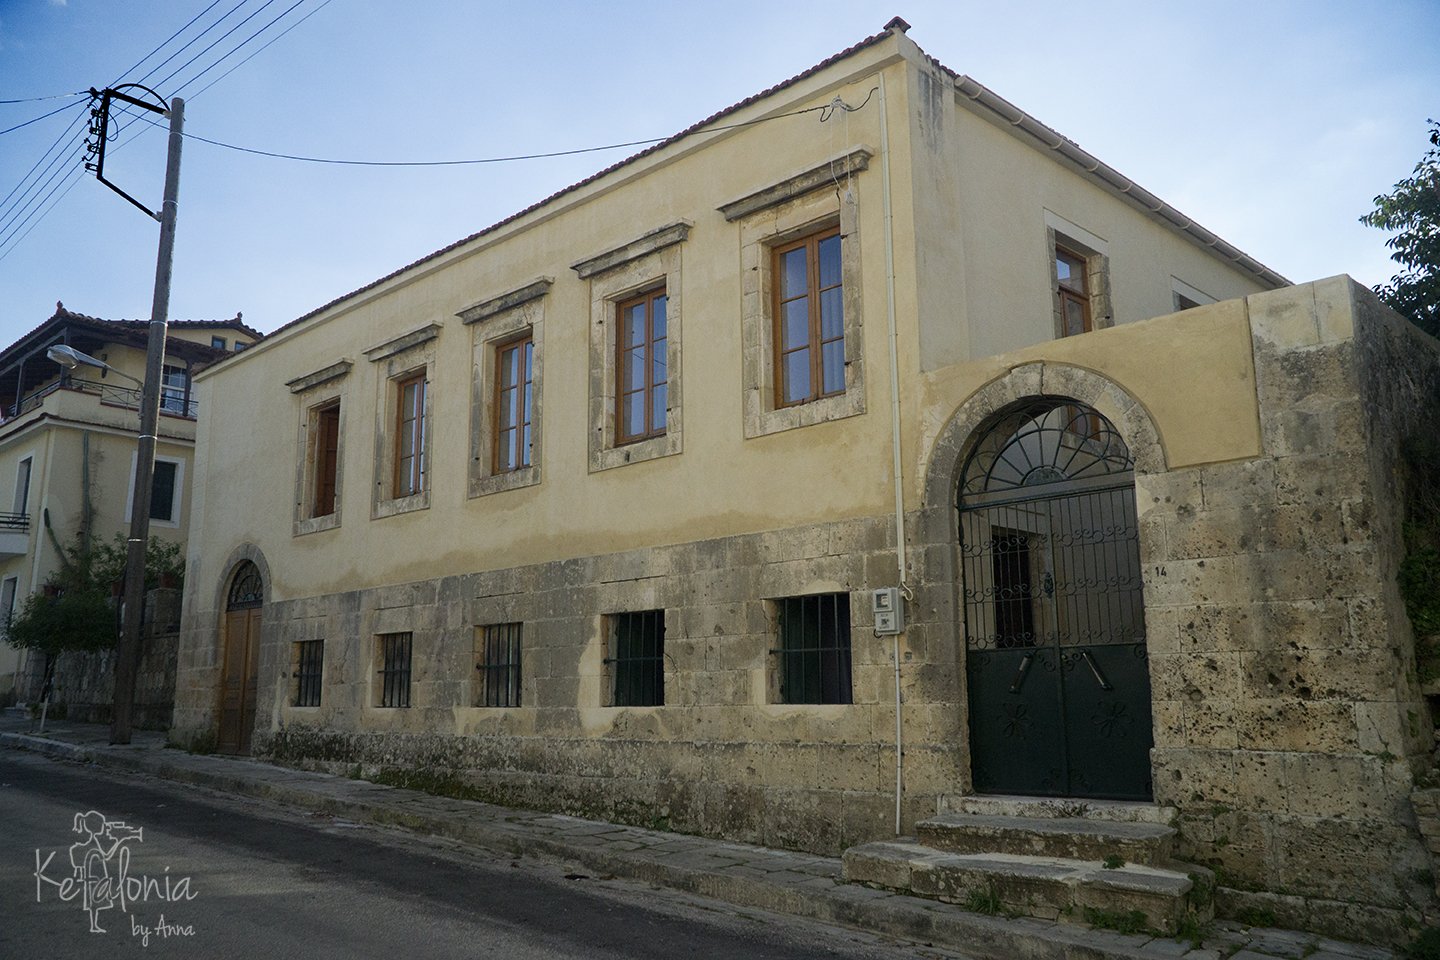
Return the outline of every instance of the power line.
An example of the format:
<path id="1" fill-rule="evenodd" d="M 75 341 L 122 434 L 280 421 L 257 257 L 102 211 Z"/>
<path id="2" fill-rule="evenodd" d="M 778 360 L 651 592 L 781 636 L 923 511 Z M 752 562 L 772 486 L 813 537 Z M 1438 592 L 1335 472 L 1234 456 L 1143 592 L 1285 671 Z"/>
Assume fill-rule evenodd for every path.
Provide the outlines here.
<path id="1" fill-rule="evenodd" d="M 0 135 L 7 134 L 45 119 L 54 115 L 81 105 L 77 103 L 69 103 L 36 117 L 0 131 Z"/>
<path id="2" fill-rule="evenodd" d="M 6 105 L 42 101 L 54 99 L 71 98 L 87 95 L 88 91 L 79 91 L 79 92 L 15 99 L 0 99 L 0 105 Z"/>
<path id="3" fill-rule="evenodd" d="M 149 70 L 138 82 L 143 83 L 165 66 L 215 29 L 233 14 L 244 6 L 247 0 L 241 0 L 207 27 Z M 170 39 L 173 39 L 217 5 L 221 0 L 214 0 L 209 6 L 173 35 Z M 129 70 L 121 74 L 121 78 L 135 69 L 166 44 L 162 44 Z M 118 83 L 120 78 L 111 84 Z"/>
<path id="4" fill-rule="evenodd" d="M 253 52 L 202 88 L 190 96 L 191 101 L 200 95 L 241 67 L 281 38 L 329 5 L 334 0 L 325 0 L 320 5 Z"/>
<path id="5" fill-rule="evenodd" d="M 161 80 L 157 81 L 153 86 L 160 87 L 167 83 L 196 60 L 208 52 L 245 24 L 260 14 L 264 9 L 273 4 L 276 0 L 267 0 L 264 4 L 238 23 L 233 26 L 203 50 L 192 57 Z"/>
<path id="6" fill-rule="evenodd" d="M 221 0 L 213 0 L 208 6 L 157 46 L 129 68 L 121 72 L 120 76 L 112 82 L 112 86 L 125 76 L 137 68 L 147 60 L 157 53 L 217 5 Z M 151 73 L 158 69 L 180 52 L 181 52 L 196 40 L 192 40 L 170 57 L 152 69 Z M 198 39 L 215 26 L 213 26 L 202 32 L 194 39 Z M 141 83 L 146 78 L 141 77 Z M 241 0 L 242 4 L 245 0 Z"/>
<path id="7" fill-rule="evenodd" d="M 293 4 L 229 51 L 198 74 L 176 88 L 175 92 L 176 96 L 186 87 L 194 83 L 222 63 L 299 6 L 305 0 L 296 0 Z"/>
<path id="8" fill-rule="evenodd" d="M 636 140 L 596 146 L 530 154 L 468 159 L 428 161 L 382 161 L 313 157 L 269 151 L 232 144 L 208 138 L 192 133 L 185 133 L 184 137 L 219 147 L 245 153 L 273 158 L 321 164 L 381 167 L 428 167 L 490 164 L 577 155 L 630 147 L 653 145 L 671 140 L 672 136 Z M 869 97 L 858 108 L 833 102 L 748 121 L 704 128 L 706 133 L 747 127 L 775 120 L 818 112 L 828 115 L 838 109 L 850 112 L 863 108 Z M 153 126 L 161 126 L 148 116 L 140 116 L 139 119 Z"/>

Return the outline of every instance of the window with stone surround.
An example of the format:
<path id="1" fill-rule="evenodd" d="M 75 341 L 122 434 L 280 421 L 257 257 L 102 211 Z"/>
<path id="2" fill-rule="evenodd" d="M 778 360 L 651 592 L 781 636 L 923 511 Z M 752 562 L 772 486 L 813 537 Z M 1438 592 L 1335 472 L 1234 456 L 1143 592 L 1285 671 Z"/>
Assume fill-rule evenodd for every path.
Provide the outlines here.
<path id="1" fill-rule="evenodd" d="M 844 309 L 841 270 L 842 237 L 837 225 L 772 248 L 772 270 L 775 371 L 775 407 L 785 407 L 843 393 L 845 388 Z"/>
<path id="2" fill-rule="evenodd" d="M 469 482 L 468 495 L 472 498 L 539 483 L 542 451 L 542 427 L 544 307 L 552 279 L 544 276 L 522 287 L 475 304 L 456 314 L 472 329 L 473 374 L 475 381 L 472 391 Z"/>
<path id="3" fill-rule="evenodd" d="M 683 448 L 682 373 L 681 353 L 683 318 L 682 251 L 692 225 L 683 220 L 655 230 L 627 243 L 572 265 L 579 277 L 590 283 L 591 310 L 590 339 L 589 470 L 595 472 L 681 453 Z"/>
<path id="4" fill-rule="evenodd" d="M 294 521 L 292 534 L 298 536 L 336 527 L 340 524 L 345 437 L 346 405 L 343 400 L 346 378 L 351 367 L 350 361 L 342 360 L 286 383 L 298 399 L 297 455 Z"/>
<path id="5" fill-rule="evenodd" d="M 527 334 L 496 347 L 495 395 L 492 402 L 495 417 L 492 467 L 494 474 L 506 473 L 530 466 L 532 459 L 532 378 L 533 340 Z"/>
<path id="6" fill-rule="evenodd" d="M 476 707 L 521 707 L 521 655 L 522 623 L 503 623 L 475 628 L 476 671 L 473 702 Z"/>
<path id="7" fill-rule="evenodd" d="M 425 488 L 426 474 L 426 431 L 427 409 L 426 404 L 427 382 L 425 373 L 421 371 L 407 376 L 395 383 L 396 401 L 394 473 L 392 496 L 398 498 L 416 495 Z"/>
<path id="8" fill-rule="evenodd" d="M 750 438 L 861 414 L 866 410 L 861 285 L 861 254 L 858 209 L 871 150 L 859 148 L 719 207 L 721 214 L 739 226 L 742 276 L 743 435 Z"/>
<path id="9" fill-rule="evenodd" d="M 788 704 L 849 704 L 853 702 L 850 606 L 849 593 L 834 593 L 778 599 L 774 601 L 778 646 L 771 652 L 775 659 L 775 690 L 778 702 Z"/>
<path id="10" fill-rule="evenodd" d="M 605 658 L 610 680 L 611 707 L 664 705 L 664 652 L 665 618 L 663 609 L 613 614 L 607 618 L 609 655 Z"/>
<path id="11" fill-rule="evenodd" d="M 429 507 L 431 497 L 433 378 L 436 350 L 435 341 L 441 330 L 439 323 L 433 323 L 366 350 L 367 357 L 377 367 L 377 424 L 375 438 L 375 489 L 371 517 L 380 518 Z"/>
<path id="12" fill-rule="evenodd" d="M 1081 227 L 1047 210 L 1045 214 L 1046 233 L 1055 335 L 1059 339 L 1113 326 L 1113 320 L 1106 241 Z"/>
<path id="13" fill-rule="evenodd" d="M 412 633 L 406 632 L 377 635 L 375 644 L 376 668 L 375 704 L 382 708 L 408 708 L 411 704 Z"/>
<path id="14" fill-rule="evenodd" d="M 617 386 L 617 414 L 616 439 L 618 444 L 627 444 L 665 435 L 666 430 L 668 385 L 667 362 L 667 311 L 668 299 L 665 286 L 661 286 L 618 304 L 617 310 Z"/>

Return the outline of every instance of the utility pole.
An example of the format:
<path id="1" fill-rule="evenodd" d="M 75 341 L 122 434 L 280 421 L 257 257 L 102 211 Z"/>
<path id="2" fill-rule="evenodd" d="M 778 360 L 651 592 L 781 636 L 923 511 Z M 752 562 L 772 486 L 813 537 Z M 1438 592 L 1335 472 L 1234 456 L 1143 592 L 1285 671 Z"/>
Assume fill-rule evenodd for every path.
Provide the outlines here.
<path id="1" fill-rule="evenodd" d="M 131 740 L 131 722 L 136 678 L 141 652 L 141 627 L 145 590 L 145 565 L 148 542 L 156 437 L 167 330 L 184 119 L 184 100 L 173 96 L 168 105 L 169 137 L 163 204 L 158 217 L 161 226 L 141 406 L 141 421 L 123 593 L 123 623 L 115 673 L 114 699 L 110 744 L 128 744 Z"/>

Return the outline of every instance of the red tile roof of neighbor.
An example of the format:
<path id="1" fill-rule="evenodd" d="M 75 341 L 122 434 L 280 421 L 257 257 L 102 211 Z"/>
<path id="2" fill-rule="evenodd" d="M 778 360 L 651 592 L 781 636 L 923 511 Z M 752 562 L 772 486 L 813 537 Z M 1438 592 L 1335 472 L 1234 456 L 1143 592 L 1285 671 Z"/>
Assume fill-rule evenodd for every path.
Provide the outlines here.
<path id="1" fill-rule="evenodd" d="M 0 352 L 0 362 L 17 349 L 28 346 L 30 341 L 38 339 L 47 330 L 64 323 L 78 324 L 102 336 L 122 331 L 132 337 L 138 336 L 142 344 L 149 327 L 149 321 L 134 319 L 109 320 L 79 313 L 65 308 L 62 302 L 57 302 L 55 313 Z M 226 320 L 170 320 L 167 326 L 173 329 L 231 329 L 238 330 L 259 342 L 265 335 L 243 323 L 241 315 L 237 314 L 235 318 Z M 172 344 L 184 344 L 180 349 L 208 359 L 216 359 L 231 352 L 204 344 L 167 337 L 167 352 Z"/>

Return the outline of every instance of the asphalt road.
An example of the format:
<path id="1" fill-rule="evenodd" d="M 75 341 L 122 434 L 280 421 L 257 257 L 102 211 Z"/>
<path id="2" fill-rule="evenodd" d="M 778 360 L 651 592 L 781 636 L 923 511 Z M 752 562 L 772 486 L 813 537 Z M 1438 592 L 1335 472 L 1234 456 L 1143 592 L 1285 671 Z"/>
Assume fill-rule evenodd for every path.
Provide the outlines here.
<path id="1" fill-rule="evenodd" d="M 964 960 L 960 955 L 585 873 L 552 860 L 500 858 L 450 842 L 318 816 L 148 778 L 120 778 L 96 769 L 12 751 L 0 751 L 0 958 L 176 957 L 199 958 L 405 958 L 504 958 L 508 960 L 642 958 L 834 958 L 878 960 L 919 957 Z M 77 816 L 93 810 L 102 815 L 77 822 Z"/>

